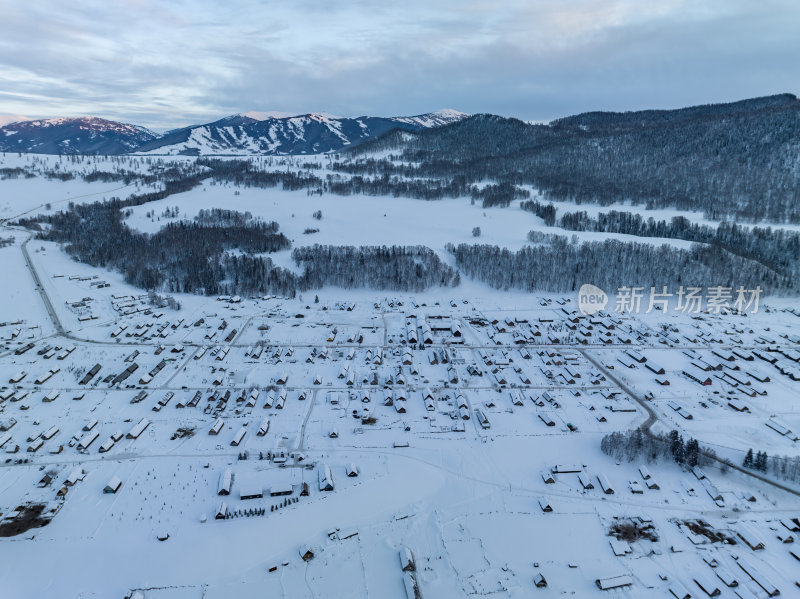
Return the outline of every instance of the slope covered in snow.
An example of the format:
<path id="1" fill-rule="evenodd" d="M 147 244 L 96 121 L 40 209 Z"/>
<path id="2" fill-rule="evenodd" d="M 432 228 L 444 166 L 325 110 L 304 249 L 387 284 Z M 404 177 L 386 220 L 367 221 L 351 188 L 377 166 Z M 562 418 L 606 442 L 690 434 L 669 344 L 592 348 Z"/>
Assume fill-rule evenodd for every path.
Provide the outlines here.
<path id="1" fill-rule="evenodd" d="M 140 145 L 156 138 L 156 134 L 142 127 L 93 117 L 80 117 L 78 118 L 53 118 L 16 122 L 0 127 L 0 151 L 51 154 L 116 154 L 127 153 Z"/>
<path id="2" fill-rule="evenodd" d="M 162 155 L 207 155 L 214 154 L 237 155 L 265 154 L 269 155 L 314 154 L 336 151 L 359 143 L 397 128 L 411 131 L 444 125 L 463 119 L 469 115 L 452 110 L 444 110 L 410 117 L 371 117 L 343 118 L 323 113 L 313 113 L 291 116 L 277 116 L 273 113 L 250 112 L 227 117 L 212 123 L 175 130 L 139 148 L 138 152 Z"/>

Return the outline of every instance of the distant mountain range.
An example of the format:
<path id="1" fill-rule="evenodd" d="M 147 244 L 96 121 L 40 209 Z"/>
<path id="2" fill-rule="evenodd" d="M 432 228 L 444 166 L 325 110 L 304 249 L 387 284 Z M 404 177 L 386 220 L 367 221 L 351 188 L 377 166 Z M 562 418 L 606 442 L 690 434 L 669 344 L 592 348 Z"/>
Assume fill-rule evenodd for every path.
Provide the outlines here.
<path id="1" fill-rule="evenodd" d="M 347 148 L 395 129 L 413 131 L 450 124 L 461 120 L 471 115 L 449 109 L 409 117 L 371 117 L 343 118 L 321 113 L 297 115 L 271 112 L 251 112 L 229 116 L 214 122 L 177 129 L 159 134 L 142 127 L 92 117 L 25 120 L 0 126 L 0 151 L 47 154 L 94 154 L 211 155 L 286 155 L 323 153 Z"/>

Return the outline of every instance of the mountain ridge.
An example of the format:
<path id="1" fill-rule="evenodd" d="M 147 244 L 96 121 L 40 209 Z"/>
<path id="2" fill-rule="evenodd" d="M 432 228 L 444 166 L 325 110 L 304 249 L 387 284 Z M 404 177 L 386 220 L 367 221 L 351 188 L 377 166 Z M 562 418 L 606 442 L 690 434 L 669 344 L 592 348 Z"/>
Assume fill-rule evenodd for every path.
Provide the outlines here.
<path id="1" fill-rule="evenodd" d="M 277 116 L 273 113 L 258 113 L 253 111 L 225 116 L 215 121 L 175 129 L 159 134 L 140 126 L 93 117 L 61 117 L 14 122 L 0 127 L 0 151 L 49 154 L 114 154 L 193 155 L 276 155 L 315 154 L 341 150 L 396 128 L 416 130 L 449 124 L 470 116 L 449 108 L 419 115 L 400 117 L 379 117 L 367 116 L 343 118 L 323 113 L 308 113 L 291 116 Z"/>
<path id="2" fill-rule="evenodd" d="M 288 112 L 254 111 L 229 115 L 208 123 L 197 124 L 157 133 L 140 126 L 94 117 L 36 119 L 24 120 L 0 126 L 0 151 L 50 154 L 239 155 L 305 155 L 352 150 L 360 152 L 399 147 L 411 139 L 397 134 L 404 131 L 416 138 L 416 147 L 435 136 L 439 152 L 450 147 L 463 159 L 560 144 L 578 137 L 665 130 L 728 119 L 732 123 L 759 115 L 765 119 L 786 112 L 800 114 L 800 100 L 793 94 L 785 93 L 727 103 L 707 104 L 667 110 L 646 110 L 621 112 L 591 111 L 556 119 L 547 123 L 527 123 L 517 119 L 485 114 L 470 115 L 449 108 L 412 116 L 378 117 L 373 116 L 339 117 L 326 113 L 313 112 L 288 116 Z"/>

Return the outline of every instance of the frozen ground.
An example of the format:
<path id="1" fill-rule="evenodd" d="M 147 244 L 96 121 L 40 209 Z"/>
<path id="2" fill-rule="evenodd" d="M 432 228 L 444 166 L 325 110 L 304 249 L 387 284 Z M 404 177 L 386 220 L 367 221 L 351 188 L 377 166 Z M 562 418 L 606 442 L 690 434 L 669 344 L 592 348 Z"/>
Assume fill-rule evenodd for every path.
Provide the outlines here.
<path id="1" fill-rule="evenodd" d="M 697 581 L 724 597 L 762 597 L 771 583 L 789 598 L 798 592 L 797 530 L 800 511 L 797 489 L 710 464 L 697 473 L 664 461 L 648 464 L 645 479 L 642 458 L 618 463 L 600 451 L 601 437 L 651 421 L 654 432 L 677 429 L 739 465 L 749 447 L 790 456 L 800 455 L 794 436 L 766 426 L 772 420 L 800 432 L 797 381 L 755 353 L 775 359 L 787 374 L 800 371 L 799 318 L 791 301 L 768 299 L 757 315 L 609 314 L 589 318 L 575 312 L 576 298 L 493 291 L 475 283 L 413 295 L 327 288 L 296 299 L 253 298 L 236 302 L 180 295 L 181 310 L 154 308 L 142 291 L 126 285 L 118 274 L 73 262 L 54 244 L 32 240 L 24 246 L 42 288 L 37 290 L 22 247 L 29 233 L 4 225 L 0 234 L 15 241 L 0 250 L 0 264 L 7 283 L 0 293 L 0 436 L 0 531 L 8 532 L 27 506 L 43 505 L 49 524 L 0 537 L 0 595 L 17 598 L 123 597 L 138 589 L 148 598 L 309 597 L 407 597 L 399 552 L 406 546 L 414 556 L 414 576 L 421 597 L 668 597 L 684 586 L 694 598 L 706 596 Z M 446 243 L 475 241 L 520 247 L 536 218 L 515 209 L 482 210 L 465 199 L 429 203 L 407 199 L 319 196 L 210 186 L 136 208 L 128 223 L 145 231 L 157 231 L 164 208 L 178 205 L 183 218 L 209 207 L 235 208 L 277 221 L 296 246 L 306 243 L 425 244 L 442 253 Z M 83 194 L 110 194 L 114 185 L 58 183 L 32 179 L 1 181 L 2 198 L 12 215 Z M 608 533 L 614 524 L 654 529 L 657 540 L 618 541 Z M 623 575 L 630 586 L 602 592 L 594 581 Z M 707 387 L 685 376 L 709 364 Z M 321 490 L 320 475 L 328 469 L 334 489 Z M 115 493 L 103 491 L 115 478 L 121 483 Z M 215 519 L 223 501 L 229 518 Z M 482 227 L 481 239 L 471 237 L 472 226 Z M 541 573 L 548 587 L 533 585 Z M 231 483 L 219 495 L 228 470 Z"/>

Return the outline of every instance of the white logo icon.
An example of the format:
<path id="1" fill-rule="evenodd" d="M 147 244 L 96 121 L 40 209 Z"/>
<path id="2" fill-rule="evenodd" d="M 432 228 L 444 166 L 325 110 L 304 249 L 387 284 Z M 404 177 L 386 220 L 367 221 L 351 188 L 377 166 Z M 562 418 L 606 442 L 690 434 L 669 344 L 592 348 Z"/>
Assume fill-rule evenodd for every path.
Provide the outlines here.
<path id="1" fill-rule="evenodd" d="M 583 284 L 580 288 L 578 294 L 578 307 L 581 312 L 586 315 L 591 315 L 605 308 L 608 302 L 608 296 L 603 290 L 596 286 L 591 284 Z"/>

